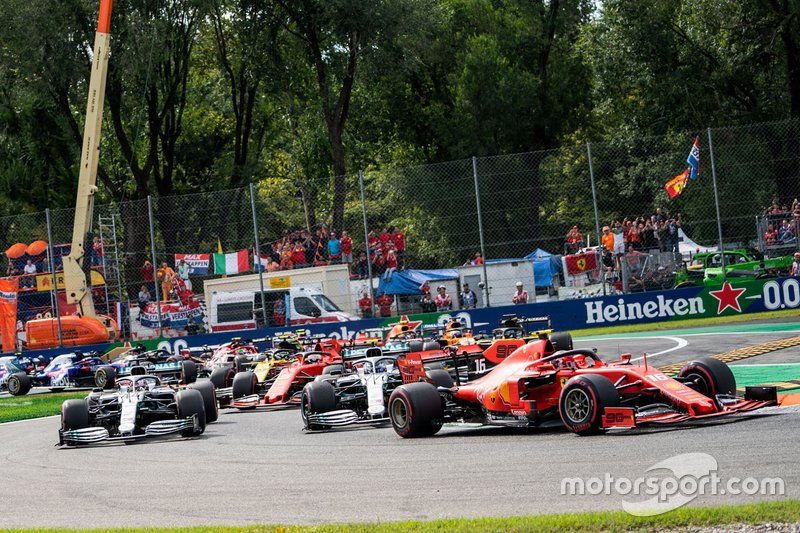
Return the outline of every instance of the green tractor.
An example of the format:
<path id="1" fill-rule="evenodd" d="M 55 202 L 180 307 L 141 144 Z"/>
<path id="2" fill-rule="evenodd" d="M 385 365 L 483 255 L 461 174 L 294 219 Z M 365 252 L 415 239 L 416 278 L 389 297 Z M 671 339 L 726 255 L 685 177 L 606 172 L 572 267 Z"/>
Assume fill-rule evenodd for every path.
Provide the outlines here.
<path id="1" fill-rule="evenodd" d="M 737 249 L 724 251 L 725 271 L 725 280 L 759 279 L 789 275 L 793 260 L 792 256 L 785 256 L 770 258 L 765 258 L 756 250 Z M 723 284 L 723 270 L 722 266 L 723 254 L 719 252 L 705 252 L 696 254 L 688 265 L 676 274 L 676 281 L 675 288 L 695 286 L 718 286 Z"/>

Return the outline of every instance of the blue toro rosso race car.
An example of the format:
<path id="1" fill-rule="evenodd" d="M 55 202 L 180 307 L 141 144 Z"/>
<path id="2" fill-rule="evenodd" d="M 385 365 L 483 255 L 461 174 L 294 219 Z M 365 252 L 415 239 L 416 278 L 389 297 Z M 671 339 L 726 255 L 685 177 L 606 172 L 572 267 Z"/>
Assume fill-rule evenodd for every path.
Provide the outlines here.
<path id="1" fill-rule="evenodd" d="M 3 386 L 12 396 L 26 395 L 33 387 L 42 387 L 57 391 L 69 388 L 96 387 L 95 371 L 108 364 L 101 360 L 98 353 L 94 352 L 87 354 L 79 352 L 57 356 L 42 369 L 24 368 L 21 364 L 8 360 L 3 364 L 7 368 Z"/>

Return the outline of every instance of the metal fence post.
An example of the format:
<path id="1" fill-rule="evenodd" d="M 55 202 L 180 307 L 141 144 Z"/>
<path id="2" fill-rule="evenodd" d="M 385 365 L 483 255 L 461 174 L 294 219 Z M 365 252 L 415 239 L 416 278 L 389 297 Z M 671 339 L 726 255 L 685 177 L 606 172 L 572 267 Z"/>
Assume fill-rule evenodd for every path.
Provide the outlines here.
<path id="1" fill-rule="evenodd" d="M 715 201 L 718 231 L 720 255 L 722 263 L 722 268 L 723 284 L 726 280 L 726 264 L 724 252 L 720 208 L 717 185 L 715 167 L 715 161 L 713 151 L 712 137 L 711 128 L 708 128 L 709 153 L 711 164 L 713 188 Z"/>
<path id="2" fill-rule="evenodd" d="M 360 195 L 361 193 L 362 211 L 365 240 L 365 250 L 367 262 L 368 279 L 370 294 L 370 298 L 374 306 L 375 302 L 372 275 L 372 269 L 369 245 L 368 228 L 364 184 L 363 175 L 363 171 L 359 171 Z"/>
<path id="3" fill-rule="evenodd" d="M 48 259 L 51 272 L 53 287 L 52 293 L 53 297 L 53 310 L 56 316 L 58 333 L 59 348 L 63 348 L 62 326 L 60 316 L 60 312 L 58 300 L 58 293 L 56 269 L 54 253 L 52 245 L 52 233 L 49 207 L 45 209 L 48 240 Z"/>
<path id="4" fill-rule="evenodd" d="M 250 192 L 252 213 L 254 233 L 256 260 L 259 266 L 258 270 L 259 274 L 260 292 L 260 296 L 262 307 L 262 316 L 266 319 L 266 305 L 264 292 L 263 267 L 261 263 L 261 256 L 260 252 L 259 235 L 255 198 L 255 192 L 254 185 L 250 182 Z"/>
<path id="5" fill-rule="evenodd" d="M 598 246 L 600 250 L 600 265 L 601 271 L 603 270 L 602 263 L 603 253 L 602 246 L 603 246 L 599 220 L 599 214 L 595 178 L 593 170 L 593 161 L 591 147 L 591 143 L 587 143 L 587 154 L 591 187 L 594 212 L 596 234 Z M 607 287 L 604 281 L 602 285 L 604 295 L 607 295 Z"/>
<path id="6" fill-rule="evenodd" d="M 486 307 L 490 307 L 489 287 L 489 283 L 486 263 L 487 259 L 485 251 L 484 234 L 482 220 L 482 214 L 480 202 L 480 198 L 477 165 L 477 160 L 475 156 L 472 157 L 473 177 L 475 190 L 478 221 L 479 237 L 480 242 L 481 254 L 483 261 L 484 287 Z M 534 288 L 534 302 L 535 300 L 535 286 Z"/>
<path id="7" fill-rule="evenodd" d="M 162 316 L 160 304 L 161 303 L 160 294 L 160 285 L 157 274 L 158 266 L 156 255 L 154 223 L 152 202 L 152 198 L 149 194 L 147 198 L 148 206 L 149 226 L 151 242 L 151 256 L 154 269 L 154 284 L 158 317 L 158 335 L 161 335 L 162 329 Z"/>

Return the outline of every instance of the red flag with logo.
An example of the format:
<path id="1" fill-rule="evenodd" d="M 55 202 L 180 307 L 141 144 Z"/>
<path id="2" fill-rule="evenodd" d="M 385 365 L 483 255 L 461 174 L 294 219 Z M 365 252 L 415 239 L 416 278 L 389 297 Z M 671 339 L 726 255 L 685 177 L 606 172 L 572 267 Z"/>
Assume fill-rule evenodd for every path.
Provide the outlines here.
<path id="1" fill-rule="evenodd" d="M 682 193 L 689 177 L 690 170 L 688 169 L 684 171 L 684 172 L 670 180 L 665 184 L 665 188 L 669 194 L 670 198 L 674 198 Z"/>
<path id="2" fill-rule="evenodd" d="M 2 349 L 4 353 L 14 352 L 16 343 L 17 305 L 18 278 L 2 278 L 0 281 L 0 335 L 2 338 Z"/>
<path id="3" fill-rule="evenodd" d="M 597 268 L 597 262 L 596 253 L 592 252 L 585 252 L 587 253 L 582 253 L 564 256 L 568 273 L 574 275 L 593 270 Z"/>

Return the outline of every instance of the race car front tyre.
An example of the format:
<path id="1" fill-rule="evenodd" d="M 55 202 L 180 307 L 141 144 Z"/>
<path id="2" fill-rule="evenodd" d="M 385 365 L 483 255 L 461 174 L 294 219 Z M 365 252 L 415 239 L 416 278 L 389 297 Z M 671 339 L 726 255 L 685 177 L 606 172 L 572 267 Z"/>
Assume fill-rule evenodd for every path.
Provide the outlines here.
<path id="1" fill-rule="evenodd" d="M 569 332 L 556 332 L 550 335 L 550 340 L 554 347 L 556 351 L 565 350 L 573 350 L 573 340 Z"/>
<path id="2" fill-rule="evenodd" d="M 193 389 L 185 389 L 178 392 L 176 396 L 177 415 L 178 419 L 185 419 L 196 415 L 198 423 L 196 431 L 193 426 L 183 430 L 181 434 L 184 438 L 202 434 L 204 432 L 206 424 L 206 415 L 204 407 L 204 401 L 200 391 Z"/>
<path id="3" fill-rule="evenodd" d="M 736 395 L 736 383 L 734 375 L 728 365 L 717 359 L 709 357 L 703 357 L 689 362 L 678 372 L 678 377 L 685 378 L 689 381 L 685 384 L 700 393 L 712 399 L 718 394 Z"/>
<path id="4" fill-rule="evenodd" d="M 9 393 L 14 396 L 26 395 L 31 389 L 32 385 L 30 377 L 26 374 L 21 372 L 13 374 L 7 379 L 6 384 Z"/>
<path id="5" fill-rule="evenodd" d="M 197 380 L 197 368 L 196 364 L 192 361 L 181 361 L 181 371 L 180 378 L 183 383 L 187 385 L 193 383 Z"/>
<path id="6" fill-rule="evenodd" d="M 399 386 L 392 394 L 389 401 L 388 410 L 392 425 L 398 435 L 404 438 L 412 438 L 432 436 L 441 429 L 443 422 L 443 410 L 442 399 L 434 385 L 426 382 L 419 382 Z"/>
<path id="7" fill-rule="evenodd" d="M 107 366 L 103 366 L 96 370 L 94 377 L 96 387 L 107 390 L 115 388 L 116 372 L 115 367 Z"/>
<path id="8" fill-rule="evenodd" d="M 63 401 L 61 411 L 61 426 L 62 430 L 72 430 L 89 428 L 89 408 L 86 400 L 77 399 Z"/>
<path id="9" fill-rule="evenodd" d="M 309 423 L 308 416 L 312 414 L 318 414 L 332 411 L 336 409 L 336 399 L 334 386 L 328 381 L 313 381 L 306 384 L 302 392 L 301 401 L 301 416 L 306 429 L 313 430 L 327 429 L 328 426 Z"/>
<path id="10" fill-rule="evenodd" d="M 219 414 L 216 393 L 216 388 L 212 382 L 208 381 L 201 381 L 190 384 L 187 388 L 197 390 L 202 394 L 207 425 L 216 421 L 217 421 Z"/>
<path id="11" fill-rule="evenodd" d="M 452 388 L 454 386 L 454 382 L 452 376 L 446 371 L 442 369 L 431 369 L 426 371 L 426 375 L 431 382 L 438 387 Z"/>
<path id="12" fill-rule="evenodd" d="M 562 389 L 559 400 L 559 410 L 562 421 L 569 430 L 579 435 L 589 435 L 599 433 L 602 429 L 602 419 L 606 407 L 618 407 L 620 403 L 619 395 L 613 383 L 605 376 L 589 374 L 574 377 L 567 382 Z"/>
<path id="13" fill-rule="evenodd" d="M 257 383 L 257 377 L 253 372 L 247 371 L 245 372 L 237 373 L 233 379 L 232 390 L 232 396 L 234 400 L 255 394 Z"/>

